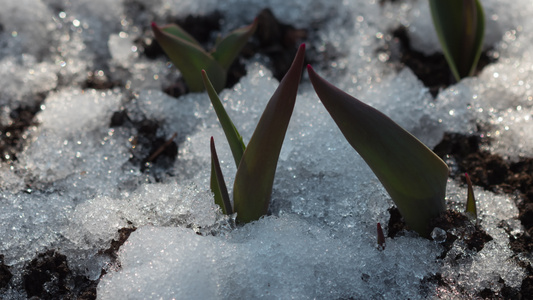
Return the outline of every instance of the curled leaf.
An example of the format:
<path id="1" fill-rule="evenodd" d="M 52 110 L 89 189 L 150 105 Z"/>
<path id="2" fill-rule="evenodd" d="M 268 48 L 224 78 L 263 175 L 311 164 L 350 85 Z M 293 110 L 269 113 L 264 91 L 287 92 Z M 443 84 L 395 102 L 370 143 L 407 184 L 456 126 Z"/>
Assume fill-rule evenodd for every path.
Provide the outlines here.
<path id="1" fill-rule="evenodd" d="M 345 93 L 322 78 L 308 65 L 309 77 L 316 92 L 322 102 L 351 146 L 358 152 L 381 182 L 399 209 L 408 226 L 423 236 L 428 236 L 430 232 L 429 221 L 445 211 L 445 192 L 448 175 L 448 167 L 440 158 L 416 138 L 381 112 Z"/>
<path id="2" fill-rule="evenodd" d="M 456 80 L 459 81 L 461 78 L 473 75 L 478 61 L 481 54 L 485 27 L 484 13 L 479 0 L 429 0 L 430 8 L 433 21 L 444 55 Z"/>

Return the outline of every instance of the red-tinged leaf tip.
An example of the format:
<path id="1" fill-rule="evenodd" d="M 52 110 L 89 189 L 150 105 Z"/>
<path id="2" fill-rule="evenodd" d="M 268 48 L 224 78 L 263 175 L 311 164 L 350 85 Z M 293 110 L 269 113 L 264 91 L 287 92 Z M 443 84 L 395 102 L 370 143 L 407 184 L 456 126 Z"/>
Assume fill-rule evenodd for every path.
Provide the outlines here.
<path id="1" fill-rule="evenodd" d="M 381 226 L 379 222 L 377 224 L 377 236 L 378 246 L 379 250 L 384 250 L 385 248 L 385 239 L 383 231 Z"/>
<path id="2" fill-rule="evenodd" d="M 470 178 L 468 174 L 466 173 L 465 172 L 465 176 L 467 184 L 467 200 L 465 212 L 472 220 L 476 220 L 477 222 L 477 209 L 473 190 L 473 186 Z"/>

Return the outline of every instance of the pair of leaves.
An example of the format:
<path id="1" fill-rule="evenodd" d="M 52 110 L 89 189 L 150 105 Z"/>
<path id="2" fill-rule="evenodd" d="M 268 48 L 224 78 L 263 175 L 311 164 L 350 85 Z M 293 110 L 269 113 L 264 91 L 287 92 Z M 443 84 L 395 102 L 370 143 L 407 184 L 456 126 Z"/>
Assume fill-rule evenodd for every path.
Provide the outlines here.
<path id="1" fill-rule="evenodd" d="M 227 190 L 220 168 L 213 139 L 211 143 L 212 164 L 211 173 L 211 188 L 215 196 L 215 203 L 219 205 L 226 214 L 237 212 L 237 220 L 241 222 L 249 222 L 258 219 L 267 213 L 271 196 L 276 167 L 285 135 L 294 107 L 305 55 L 305 45 L 302 43 L 290 68 L 280 83 L 267 105 L 247 146 L 245 146 L 241 136 L 225 110 L 218 96 L 205 71 L 202 72 L 203 79 L 211 101 L 231 148 L 237 169 L 233 190 L 234 210 L 232 209 Z"/>
<path id="2" fill-rule="evenodd" d="M 456 80 L 473 75 L 478 61 L 481 54 L 485 27 L 484 13 L 479 0 L 429 0 L 431 13 L 434 25 L 446 59 Z"/>
<path id="3" fill-rule="evenodd" d="M 445 211 L 445 192 L 448 175 L 448 167 L 441 159 L 415 137 L 405 130 L 384 114 L 340 90 L 319 76 L 309 65 L 308 71 L 311 82 L 319 98 L 351 146 L 359 153 L 381 182 L 397 206 L 409 227 L 423 236 L 428 236 L 430 232 L 429 221 Z"/>
<path id="4" fill-rule="evenodd" d="M 200 74 L 200 70 L 205 70 L 213 79 L 213 86 L 217 92 L 223 89 L 226 83 L 227 73 L 229 68 L 250 37 L 256 30 L 258 22 L 256 18 L 251 25 L 235 30 L 225 37 L 217 40 L 216 44 L 212 51 L 208 52 L 204 50 L 198 41 L 177 25 L 173 24 L 160 27 L 153 22 L 151 26 L 157 41 L 161 46 L 172 62 L 181 72 L 191 92 L 199 92 L 204 90 L 204 86 Z"/>

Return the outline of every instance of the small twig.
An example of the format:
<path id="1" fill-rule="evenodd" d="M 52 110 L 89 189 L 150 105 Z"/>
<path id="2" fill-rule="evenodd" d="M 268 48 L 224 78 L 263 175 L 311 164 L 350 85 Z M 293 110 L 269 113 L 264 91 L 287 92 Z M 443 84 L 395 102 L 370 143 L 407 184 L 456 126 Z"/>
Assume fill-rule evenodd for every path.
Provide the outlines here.
<path id="1" fill-rule="evenodd" d="M 177 132 L 175 132 L 170 139 L 169 139 L 154 152 L 146 161 L 147 162 L 153 162 L 173 141 L 177 136 Z"/>

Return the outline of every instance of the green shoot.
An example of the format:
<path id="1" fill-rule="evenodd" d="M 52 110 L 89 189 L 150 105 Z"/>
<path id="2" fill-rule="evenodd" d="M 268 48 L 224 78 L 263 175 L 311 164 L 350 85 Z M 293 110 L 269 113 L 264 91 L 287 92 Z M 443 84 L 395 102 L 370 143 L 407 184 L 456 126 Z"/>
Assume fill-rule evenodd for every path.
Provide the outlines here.
<path id="1" fill-rule="evenodd" d="M 468 188 L 466 209 L 465 211 L 467 216 L 472 220 L 477 220 L 477 210 L 474 196 L 473 187 L 472 183 L 468 174 L 466 172 L 465 174 L 466 180 Z"/>
<path id="2" fill-rule="evenodd" d="M 267 105 L 247 146 L 243 146 L 242 139 L 238 133 L 209 82 L 207 74 L 203 73 L 205 85 L 231 147 L 234 158 L 238 166 L 234 182 L 233 194 L 234 210 L 237 214 L 237 221 L 246 222 L 257 220 L 268 212 L 275 173 L 279 156 L 285 135 L 294 107 L 305 55 L 305 45 L 301 44 L 292 65 L 274 93 Z M 221 172 L 217 173 L 212 166 L 212 188 L 216 198 L 217 193 L 216 189 L 220 187 L 221 180 L 213 178 L 213 176 L 222 176 Z M 245 150 L 239 159 L 239 149 Z M 219 161 L 213 157 L 212 161 Z M 213 182 L 218 182 L 216 187 Z M 217 204 L 223 201 L 217 200 Z"/>
<path id="3" fill-rule="evenodd" d="M 191 92 L 200 92 L 204 90 L 204 86 L 199 71 L 203 69 L 214 78 L 213 85 L 217 92 L 223 89 L 226 83 L 227 71 L 248 40 L 255 31 L 257 27 L 257 19 L 251 25 L 236 30 L 232 32 L 227 36 L 219 40 L 212 51 L 208 52 L 204 50 L 198 41 L 197 41 L 180 27 L 173 24 L 160 27 L 153 22 L 151 26 L 157 41 L 161 46 L 172 62 L 180 71 Z"/>
<path id="4" fill-rule="evenodd" d="M 215 204 L 219 205 L 222 209 L 223 213 L 229 215 L 233 213 L 233 210 L 230 202 L 229 195 L 227 188 L 221 169 L 218 157 L 215 146 L 213 137 L 211 137 L 210 145 L 212 162 L 211 165 L 211 181 L 210 185 L 211 189 L 214 194 Z"/>
<path id="5" fill-rule="evenodd" d="M 309 77 L 318 96 L 351 146 L 358 152 L 381 182 L 399 209 L 408 226 L 423 236 L 428 236 L 431 230 L 429 226 L 430 220 L 438 216 L 445 211 L 446 207 L 444 199 L 448 173 L 448 166 L 424 144 L 385 115 L 377 110 L 345 93 L 322 78 L 308 65 Z"/>
<path id="6" fill-rule="evenodd" d="M 244 144 L 242 137 L 231 120 L 224 107 L 208 77 L 205 71 L 206 70 L 202 70 L 202 78 L 210 99 L 229 144 L 235 161 L 236 167 L 238 168 L 240 162 L 243 154 L 246 147 Z"/>
<path id="7" fill-rule="evenodd" d="M 473 75 L 482 50 L 483 41 L 485 26 L 484 13 L 479 0 L 429 0 L 430 8 L 433 21 L 444 55 L 456 80 Z"/>

